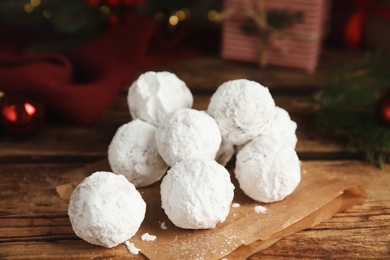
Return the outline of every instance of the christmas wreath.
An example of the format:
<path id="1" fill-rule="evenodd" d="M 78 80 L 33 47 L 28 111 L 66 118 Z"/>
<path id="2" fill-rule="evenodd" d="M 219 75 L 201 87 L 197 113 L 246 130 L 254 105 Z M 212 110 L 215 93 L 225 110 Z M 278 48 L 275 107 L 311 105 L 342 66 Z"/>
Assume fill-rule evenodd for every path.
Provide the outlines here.
<path id="1" fill-rule="evenodd" d="M 382 51 L 367 54 L 363 60 L 349 64 L 335 71 L 326 81 L 323 87 L 316 97 L 319 107 L 318 122 L 320 126 L 348 140 L 352 147 L 361 151 L 365 154 L 367 160 L 372 163 L 376 162 L 382 169 L 386 162 L 386 158 L 390 151 L 390 54 Z"/>

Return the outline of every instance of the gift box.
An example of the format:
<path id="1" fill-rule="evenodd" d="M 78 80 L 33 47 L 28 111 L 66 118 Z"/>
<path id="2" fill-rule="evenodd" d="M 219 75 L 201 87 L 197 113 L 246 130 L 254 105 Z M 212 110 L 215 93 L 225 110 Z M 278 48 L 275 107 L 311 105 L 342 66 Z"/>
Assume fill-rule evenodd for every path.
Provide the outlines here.
<path id="1" fill-rule="evenodd" d="M 240 0 L 224 0 L 224 7 L 225 16 L 222 27 L 222 43 L 221 54 L 222 58 L 233 60 L 251 62 L 259 62 L 261 66 L 270 65 L 284 66 L 302 69 L 312 73 L 316 68 L 328 22 L 328 15 L 330 11 L 330 0 L 251 0 L 244 1 Z M 245 30 L 245 25 L 249 21 L 253 21 L 258 30 L 253 32 Z M 276 27 L 272 23 L 283 23 L 284 19 L 286 21 L 283 26 Z M 293 17 L 300 17 L 294 21 Z"/>

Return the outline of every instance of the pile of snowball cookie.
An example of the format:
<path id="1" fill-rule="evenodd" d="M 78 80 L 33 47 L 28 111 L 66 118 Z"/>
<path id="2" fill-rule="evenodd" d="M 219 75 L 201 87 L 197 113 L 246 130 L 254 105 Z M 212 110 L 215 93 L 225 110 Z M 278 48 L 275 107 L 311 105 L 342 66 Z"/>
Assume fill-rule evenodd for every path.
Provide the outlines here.
<path id="1" fill-rule="evenodd" d="M 174 74 L 169 72 L 146 72 L 133 82 L 128 91 L 128 105 L 133 120 L 119 127 L 108 148 L 108 159 L 112 172 L 97 171 L 83 180 L 72 193 L 69 205 L 68 212 L 73 229 L 77 236 L 90 243 L 110 248 L 124 242 L 134 236 L 144 219 L 147 205 L 136 188 L 150 185 L 162 179 L 160 189 L 162 207 L 173 224 L 184 229 L 210 229 L 226 219 L 232 204 L 235 188 L 231 181 L 230 175 L 225 166 L 236 153 L 235 176 L 243 192 L 255 201 L 269 203 L 282 200 L 294 191 L 301 179 L 299 159 L 295 151 L 297 140 L 295 132 L 297 126 L 286 111 L 276 106 L 268 89 L 256 82 L 243 79 L 228 81 L 219 86 L 211 98 L 207 111 L 192 110 L 193 97 L 187 85 Z"/>

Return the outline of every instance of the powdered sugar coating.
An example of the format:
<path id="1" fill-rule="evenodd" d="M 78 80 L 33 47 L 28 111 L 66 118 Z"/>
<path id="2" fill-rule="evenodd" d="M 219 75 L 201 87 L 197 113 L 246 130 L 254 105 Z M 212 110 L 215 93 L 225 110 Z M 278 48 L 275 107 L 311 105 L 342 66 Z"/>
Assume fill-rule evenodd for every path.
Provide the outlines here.
<path id="1" fill-rule="evenodd" d="M 230 209 L 234 194 L 234 187 L 231 182 L 229 173 L 225 168 L 213 160 L 199 159 L 193 158 L 176 163 L 168 172 L 161 184 L 161 191 L 162 207 L 170 220 L 178 227 L 188 229 L 205 229 L 214 228 L 217 223 L 225 221 Z"/>
<path id="2" fill-rule="evenodd" d="M 276 111 L 275 116 L 272 122 L 270 130 L 265 134 L 271 136 L 275 139 L 285 144 L 293 149 L 295 149 L 297 142 L 297 137 L 295 132 L 297 128 L 297 126 L 296 122 L 292 121 L 290 117 L 288 112 L 282 108 L 278 107 L 276 107 Z"/>
<path id="3" fill-rule="evenodd" d="M 264 136 L 259 136 L 244 146 L 237 155 L 236 160 L 235 174 L 244 193 L 253 199 L 261 202 L 268 203 L 282 200 L 293 192 L 299 183 L 301 178 L 300 171 L 300 163 L 296 152 L 290 147 L 279 142 L 275 142 L 275 139 Z"/>
<path id="4" fill-rule="evenodd" d="M 157 130 L 155 135 L 158 151 L 167 164 L 172 167 L 176 163 L 181 160 L 193 157 L 195 158 L 214 159 L 221 143 L 221 135 L 217 124 L 214 119 L 205 112 L 192 109 L 179 109 L 167 115 Z"/>
<path id="5" fill-rule="evenodd" d="M 130 112 L 133 119 L 138 118 L 143 120 L 153 125 L 158 126 L 167 114 L 181 108 L 188 108 L 192 107 L 193 101 L 193 97 L 191 92 L 184 82 L 178 78 L 175 74 L 166 71 L 158 72 L 150 71 L 140 75 L 138 79 L 129 87 L 127 100 Z"/>
<path id="6" fill-rule="evenodd" d="M 145 233 L 141 235 L 141 240 L 144 241 L 154 241 L 158 238 L 154 235 L 152 235 L 148 233 Z"/>
<path id="7" fill-rule="evenodd" d="M 138 119 L 132 121 L 119 127 L 110 144 L 108 150 L 108 158 L 111 168 L 114 173 L 123 175 L 132 183 L 137 187 L 141 187 L 149 185 L 161 179 L 168 167 L 158 152 L 155 137 L 155 133 L 157 128 L 150 124 Z"/>
<path id="8" fill-rule="evenodd" d="M 228 163 L 232 158 L 235 153 L 235 146 L 232 144 L 222 139 L 222 141 L 219 149 L 216 155 L 215 160 L 220 164 L 224 166 L 226 166 Z"/>
<path id="9" fill-rule="evenodd" d="M 131 238 L 138 230 L 145 216 L 146 204 L 139 193 L 135 188 L 124 176 L 115 174 L 110 172 L 95 172 L 80 183 L 73 192 L 70 199 L 68 211 L 69 218 L 73 229 L 76 235 L 89 243 L 111 248 Z"/>
<path id="10" fill-rule="evenodd" d="M 274 116 L 275 112 L 275 104 L 273 99 L 267 88 L 256 82 L 242 79 L 225 82 L 221 85 L 212 96 L 207 111 L 218 123 L 222 135 L 225 140 L 235 145 L 241 145 L 246 143 L 261 134 L 267 131 Z"/>
<path id="11" fill-rule="evenodd" d="M 257 213 L 259 213 L 266 214 L 267 210 L 265 207 L 258 205 L 254 207 L 254 211 Z"/>
<path id="12" fill-rule="evenodd" d="M 231 206 L 233 208 L 239 208 L 241 205 L 238 203 L 232 203 Z"/>

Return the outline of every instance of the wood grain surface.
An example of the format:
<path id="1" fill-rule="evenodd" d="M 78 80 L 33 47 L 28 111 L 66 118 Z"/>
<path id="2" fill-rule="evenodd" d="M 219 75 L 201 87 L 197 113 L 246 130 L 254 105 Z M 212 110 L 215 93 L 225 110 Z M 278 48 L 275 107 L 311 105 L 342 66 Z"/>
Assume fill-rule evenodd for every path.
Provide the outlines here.
<path id="1" fill-rule="evenodd" d="M 353 207 L 310 229 L 304 230 L 284 238 L 268 248 L 250 257 L 250 259 L 390 259 L 390 165 L 381 170 L 363 161 L 360 153 L 346 150 L 344 142 L 319 131 L 312 122 L 316 115 L 315 106 L 309 99 L 319 88 L 331 71 L 342 63 L 361 56 L 361 54 L 327 51 L 322 55 L 319 69 L 312 74 L 290 69 L 272 67 L 260 70 L 255 65 L 224 61 L 216 57 L 199 57 L 155 68 L 155 70 L 166 70 L 174 72 L 186 82 L 194 94 L 194 108 L 202 110 L 207 108 L 211 93 L 224 81 L 237 78 L 246 78 L 256 80 L 269 87 L 277 105 L 286 109 L 298 125 L 297 133 L 298 139 L 297 152 L 303 163 L 301 168 L 307 171 L 360 181 L 364 184 L 369 196 L 367 201 Z M 108 144 L 119 126 L 129 121 L 130 117 L 126 102 L 127 85 L 100 119 L 90 127 L 80 127 L 59 121 L 49 121 L 40 133 L 30 138 L 24 139 L 1 133 L 0 142 L 0 259 L 120 259 L 124 258 L 143 259 L 142 255 L 134 256 L 129 254 L 123 244 L 111 250 L 89 244 L 81 240 L 73 233 L 67 214 L 67 205 L 57 194 L 56 187 L 74 180 L 78 176 L 70 175 L 69 171 L 107 157 Z"/>

